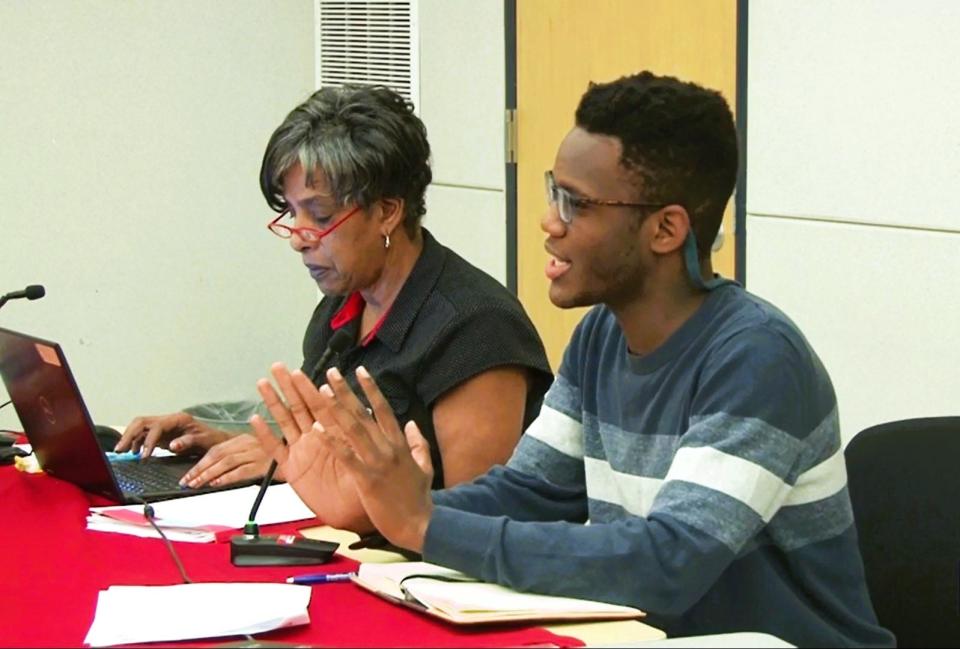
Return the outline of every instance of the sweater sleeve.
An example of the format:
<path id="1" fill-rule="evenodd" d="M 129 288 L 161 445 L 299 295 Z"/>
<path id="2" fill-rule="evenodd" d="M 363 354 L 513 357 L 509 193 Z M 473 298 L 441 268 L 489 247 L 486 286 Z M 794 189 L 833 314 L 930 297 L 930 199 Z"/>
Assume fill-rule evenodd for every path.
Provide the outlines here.
<path id="1" fill-rule="evenodd" d="M 582 427 L 578 419 L 562 414 L 557 408 L 575 412 L 578 393 L 559 375 L 548 391 L 538 416 L 526 430 L 506 467 L 495 467 L 488 473 L 469 483 L 434 493 L 435 505 L 486 515 L 506 514 L 516 521 L 549 521 L 558 520 L 584 522 L 588 516 L 583 464 Z"/>
<path id="2" fill-rule="evenodd" d="M 436 506 L 462 512 L 469 512 L 486 516 L 498 516 L 508 512 L 511 519 L 521 521 L 556 521 L 585 522 L 587 513 L 585 493 L 582 488 L 554 485 L 529 475 L 497 465 L 489 472 L 470 483 L 463 484 L 446 490 L 434 492 L 433 499 Z"/>
<path id="3" fill-rule="evenodd" d="M 842 458 L 832 440 L 838 439 L 832 388 L 824 390 L 816 378 L 813 363 L 778 333 L 759 329 L 721 346 L 704 364 L 686 430 L 647 516 L 625 515 L 614 522 L 583 525 L 563 518 L 554 503 L 545 504 L 542 516 L 530 513 L 531 497 L 518 497 L 515 492 L 528 488 L 550 500 L 557 487 L 572 488 L 576 481 L 561 462 L 539 466 L 526 460 L 530 451 L 522 444 L 507 470 L 490 475 L 480 491 L 468 491 L 438 501 L 425 538 L 424 558 L 521 591 L 585 598 L 635 606 L 657 616 L 678 617 L 704 595 L 738 554 L 749 550 L 769 521 L 786 505 L 802 506 L 841 490 Z M 576 458 L 576 449 L 546 438 L 556 457 Z M 518 468 L 535 466 L 538 472 L 514 475 Z M 545 409 L 552 404 L 549 392 Z"/>

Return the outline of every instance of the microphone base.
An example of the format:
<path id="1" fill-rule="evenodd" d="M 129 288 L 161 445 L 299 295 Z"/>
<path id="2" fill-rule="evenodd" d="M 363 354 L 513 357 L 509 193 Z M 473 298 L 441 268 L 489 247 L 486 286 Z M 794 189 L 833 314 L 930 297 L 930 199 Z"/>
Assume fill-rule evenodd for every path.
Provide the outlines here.
<path id="1" fill-rule="evenodd" d="M 230 554 L 232 564 L 239 567 L 254 566 L 287 566 L 323 564 L 331 560 L 335 551 L 339 548 L 339 543 L 315 540 L 292 535 L 264 536 L 244 536 L 230 538 Z"/>

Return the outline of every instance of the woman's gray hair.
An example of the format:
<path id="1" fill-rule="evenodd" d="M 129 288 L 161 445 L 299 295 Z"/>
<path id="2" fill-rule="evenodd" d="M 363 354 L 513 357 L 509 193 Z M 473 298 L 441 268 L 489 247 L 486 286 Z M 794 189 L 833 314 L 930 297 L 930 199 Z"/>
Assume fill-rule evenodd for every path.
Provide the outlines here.
<path id="1" fill-rule="evenodd" d="M 262 192 L 271 208 L 279 212 L 288 208 L 283 193 L 283 177 L 298 161 L 306 172 L 308 186 L 312 185 L 315 170 L 322 171 L 339 206 L 357 204 L 365 209 L 382 198 L 399 198 L 405 201 L 404 227 L 411 236 L 415 235 L 425 211 L 424 193 L 432 178 L 429 162 L 430 152 L 424 124 L 413 112 L 413 106 L 394 91 L 382 86 L 322 87 L 291 112 L 271 136 L 262 161 L 260 180 Z"/>

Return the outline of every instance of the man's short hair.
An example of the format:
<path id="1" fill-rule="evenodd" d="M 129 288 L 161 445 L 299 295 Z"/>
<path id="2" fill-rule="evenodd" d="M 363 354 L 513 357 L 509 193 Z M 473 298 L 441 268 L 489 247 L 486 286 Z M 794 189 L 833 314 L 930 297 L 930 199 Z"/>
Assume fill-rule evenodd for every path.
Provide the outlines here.
<path id="1" fill-rule="evenodd" d="M 721 223 L 724 209 L 736 183 L 738 157 L 736 128 L 729 106 L 720 93 L 668 76 L 659 76 L 646 71 L 607 83 L 591 83 L 582 98 L 576 112 L 576 124 L 588 132 L 617 137 L 622 143 L 621 165 L 639 177 L 643 200 L 655 203 L 679 203 L 689 212 L 701 257 L 708 255 Z"/>
<path id="2" fill-rule="evenodd" d="M 283 175 L 299 161 L 311 185 L 313 171 L 320 169 L 325 176 L 338 205 L 358 204 L 364 208 L 383 198 L 402 198 L 405 202 L 404 226 L 409 234 L 414 235 L 426 210 L 424 194 L 432 178 L 429 162 L 430 152 L 424 124 L 413 112 L 413 106 L 397 93 L 383 86 L 326 87 L 318 90 L 290 113 L 272 135 L 265 151 L 260 173 L 261 189 L 269 205 L 278 212 L 287 208 L 283 193 Z"/>

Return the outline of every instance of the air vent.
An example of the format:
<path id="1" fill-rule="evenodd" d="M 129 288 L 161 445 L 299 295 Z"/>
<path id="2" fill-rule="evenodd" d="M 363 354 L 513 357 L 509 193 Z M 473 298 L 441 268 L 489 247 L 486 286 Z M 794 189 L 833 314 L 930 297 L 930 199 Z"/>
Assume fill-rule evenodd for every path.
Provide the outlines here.
<path id="1" fill-rule="evenodd" d="M 384 85 L 396 91 L 414 104 L 419 112 L 419 43 L 417 18 L 418 0 L 344 0 L 338 1 L 316 0 L 316 80 L 318 86 L 338 86 L 346 84 Z"/>

